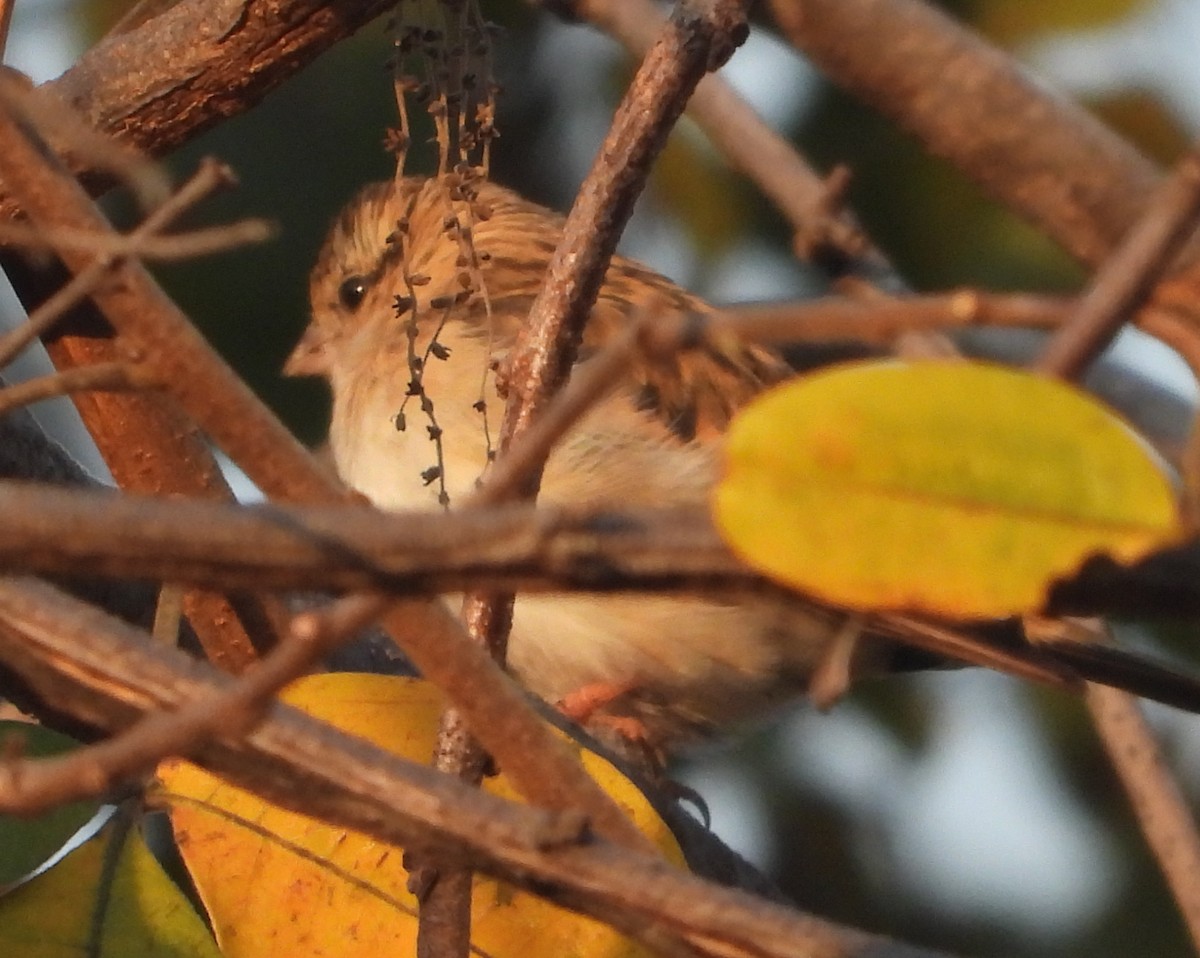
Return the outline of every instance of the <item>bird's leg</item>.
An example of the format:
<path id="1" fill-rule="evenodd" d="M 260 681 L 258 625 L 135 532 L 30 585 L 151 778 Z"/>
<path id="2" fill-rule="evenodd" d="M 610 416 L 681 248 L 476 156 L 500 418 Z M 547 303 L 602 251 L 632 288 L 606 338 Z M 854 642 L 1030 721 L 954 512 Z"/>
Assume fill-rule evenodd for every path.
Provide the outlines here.
<path id="1" fill-rule="evenodd" d="M 558 701 L 555 706 L 563 715 L 581 725 L 585 725 L 602 709 L 608 706 L 621 697 L 635 690 L 637 686 L 631 679 L 618 682 L 604 681 L 591 682 L 572 691 Z"/>
<path id="2" fill-rule="evenodd" d="M 808 696 L 816 708 L 825 712 L 844 696 L 849 689 L 853 677 L 852 670 L 854 657 L 863 633 L 863 623 L 859 616 L 848 616 L 823 651 L 809 679 Z"/>

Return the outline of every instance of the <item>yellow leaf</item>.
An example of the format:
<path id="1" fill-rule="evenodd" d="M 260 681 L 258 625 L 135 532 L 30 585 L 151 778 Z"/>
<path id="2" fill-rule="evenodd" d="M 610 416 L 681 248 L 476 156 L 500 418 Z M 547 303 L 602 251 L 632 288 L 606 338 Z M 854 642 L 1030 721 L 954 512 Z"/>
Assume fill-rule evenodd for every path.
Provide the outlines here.
<path id="1" fill-rule="evenodd" d="M 1058 0 L 1053 4 L 1031 4 L 1024 0 L 984 0 L 973 13 L 976 27 L 988 37 L 1008 47 L 1024 45 L 1039 39 L 1068 36 L 1072 33 L 1086 35 L 1087 31 L 1114 27 L 1122 21 L 1136 16 L 1141 0 Z"/>
<path id="2" fill-rule="evenodd" d="M 1038 610 L 1052 581 L 1076 571 L 1087 557 L 1101 552 L 1128 563 L 1181 535 L 1173 488 L 1150 452 L 1129 428 L 1098 402 L 1064 383 L 995 365 L 958 361 L 849 363 L 778 386 L 747 407 L 732 424 L 727 439 L 725 473 L 714 495 L 714 521 L 731 547 L 749 564 L 775 579 L 833 603 L 866 610 L 902 609 L 962 618 L 1003 616 Z"/>
<path id="3" fill-rule="evenodd" d="M 170 761 L 158 769 L 179 847 L 209 914 L 225 958 L 260 958 L 263 954 L 341 956 L 416 954 L 416 901 L 407 889 L 400 848 L 278 808 L 183 761 Z M 428 763 L 444 703 L 436 688 L 422 681 L 386 676 L 338 673 L 312 676 L 295 683 L 283 697 L 287 702 L 413 761 Z M 637 958 L 646 952 L 604 925 L 562 909 L 489 878 L 476 877 L 473 898 L 472 945 L 477 951 L 492 956 L 562 955 L 583 958 Z M 598 755 L 582 750 L 581 758 L 589 771 L 672 862 L 682 864 L 682 856 L 669 830 L 637 789 Z M 515 800 L 520 799 L 501 774 L 485 783 L 487 791 Z"/>
<path id="4" fill-rule="evenodd" d="M 52 867 L 0 898 L 0 954 L 25 958 L 87 958 L 94 955 L 146 958 L 219 958 L 215 943 L 198 915 L 151 854 L 138 830 L 122 831 L 110 825 Z"/>

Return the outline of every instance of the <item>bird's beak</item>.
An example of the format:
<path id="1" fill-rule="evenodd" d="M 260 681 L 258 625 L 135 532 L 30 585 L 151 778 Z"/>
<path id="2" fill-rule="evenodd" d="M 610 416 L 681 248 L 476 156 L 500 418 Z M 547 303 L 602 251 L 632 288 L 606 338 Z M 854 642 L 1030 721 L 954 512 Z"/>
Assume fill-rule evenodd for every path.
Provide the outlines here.
<path id="1" fill-rule="evenodd" d="M 326 337 L 316 322 L 310 322 L 299 341 L 285 362 L 282 371 L 285 376 L 323 376 L 328 374 L 329 368 Z"/>

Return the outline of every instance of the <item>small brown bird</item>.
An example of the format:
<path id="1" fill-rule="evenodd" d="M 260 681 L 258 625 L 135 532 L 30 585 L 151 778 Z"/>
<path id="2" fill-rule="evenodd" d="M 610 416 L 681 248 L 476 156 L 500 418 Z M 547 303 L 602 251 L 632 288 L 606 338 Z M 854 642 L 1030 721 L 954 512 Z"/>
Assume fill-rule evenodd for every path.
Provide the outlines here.
<path id="1" fill-rule="evenodd" d="M 561 234 L 562 218 L 494 184 L 482 181 L 465 193 L 442 180 L 410 178 L 368 186 L 336 220 L 310 278 L 312 321 L 287 362 L 285 373 L 327 377 L 334 395 L 329 444 L 341 478 L 385 509 L 426 509 L 453 504 L 471 491 L 490 460 L 492 436 L 503 406 L 497 392 L 497 370 L 527 314 Z M 528 688 L 551 703 L 603 689 L 608 713 L 635 717 L 654 746 L 663 747 L 762 712 L 804 690 L 808 677 L 840 620 L 832 613 L 760 601 L 740 603 L 666 596 L 527 595 L 518 597 L 509 648 L 509 667 Z M 757 347 L 739 346 L 728 352 L 698 350 L 679 360 L 635 362 L 622 382 L 568 433 L 548 459 L 540 501 L 580 507 L 705 505 L 716 473 L 717 440 L 737 407 L 788 371 L 778 356 Z M 710 308 L 663 277 L 628 259 L 615 257 L 582 344 L 586 355 L 642 313 L 707 312 Z"/>
<path id="2" fill-rule="evenodd" d="M 472 491 L 491 459 L 493 430 L 502 409 L 496 377 L 539 288 L 561 233 L 562 218 L 491 182 L 406 178 L 367 186 L 338 216 L 310 279 L 312 321 L 285 366 L 286 374 L 324 376 L 332 385 L 333 407 L 329 441 L 340 476 L 382 508 L 431 510 L 450 506 Z M 804 692 L 847 618 L 814 605 L 762 599 L 737 601 L 691 596 L 607 596 L 581 595 L 519 595 L 509 645 L 509 666 L 526 687 L 549 702 L 570 702 L 578 715 L 595 698 L 601 719 L 634 721 L 650 746 L 665 750 L 719 727 L 750 718 Z M 778 356 L 757 346 L 705 347 L 674 358 L 631 362 L 623 381 L 570 430 L 548 459 L 540 492 L 542 502 L 578 507 L 703 506 L 716 476 L 720 438 L 734 411 L 789 370 Z M 636 316 L 712 311 L 706 304 L 636 262 L 615 256 L 589 320 L 582 354 L 598 349 Z M 1200 702 L 1200 688 L 1185 681 L 1173 700 Z M 1121 684 L 1110 667 L 1101 680 Z"/>

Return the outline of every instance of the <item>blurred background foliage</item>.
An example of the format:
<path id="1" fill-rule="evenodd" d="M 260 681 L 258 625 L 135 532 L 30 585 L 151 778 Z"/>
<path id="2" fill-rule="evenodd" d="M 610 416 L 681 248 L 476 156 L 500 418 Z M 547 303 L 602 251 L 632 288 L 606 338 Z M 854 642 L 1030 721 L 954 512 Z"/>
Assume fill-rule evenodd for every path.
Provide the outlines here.
<path id="1" fill-rule="evenodd" d="M 805 908 L 864 928 L 973 955 L 1187 955 L 1182 928 L 1078 702 L 978 673 L 947 673 L 869 682 L 826 717 L 803 709 L 771 726 L 703 751 L 679 770 L 712 804 L 717 830 L 762 865 Z M 167 288 L 237 369 L 307 442 L 322 437 L 327 397 L 317 383 L 283 380 L 277 370 L 306 320 L 306 273 L 334 213 L 363 184 L 391 173 L 381 139 L 394 114 L 381 24 L 333 50 L 249 114 L 225 123 L 169 161 L 181 174 L 212 153 L 238 170 L 242 187 L 207 204 L 202 219 L 215 222 L 247 214 L 278 222 L 281 237 L 268 245 L 159 271 Z M 1076 289 L 1085 277 L 1062 253 L 864 108 L 823 83 L 775 39 L 760 11 L 753 41 L 735 57 L 728 72 L 757 105 L 822 171 L 842 162 L 853 170 L 852 207 L 914 288 Z M 947 10 L 1076 90 L 1099 114 L 1164 164 L 1180 154 L 1200 126 L 1185 104 L 1200 101 L 1200 70 L 1187 71 L 1200 41 L 1200 14 L 1194 0 L 956 0 Z M 507 28 L 496 49 L 501 97 L 493 177 L 548 205 L 567 208 L 633 67 L 609 39 L 515 0 L 482 1 L 486 16 Z M 627 235 L 624 248 L 695 290 L 723 301 L 812 294 L 822 288 L 821 278 L 791 258 L 787 227 L 750 185 L 732 174 L 686 122 L 674 135 Z M 1153 711 L 1188 791 L 1195 798 L 1200 749 L 1196 719 Z M 80 2 L 34 7 L 96 37 L 123 12 L 126 2 Z M 416 152 L 409 172 L 428 171 L 432 158 Z"/>

